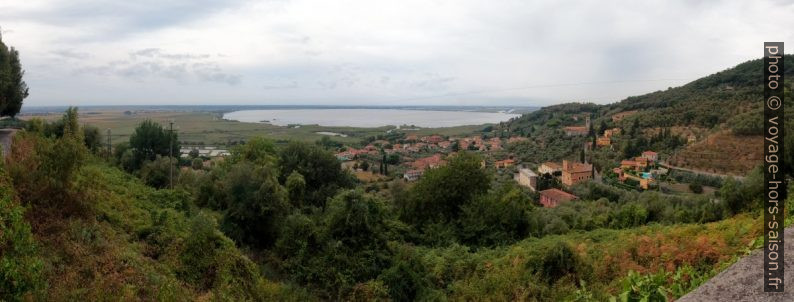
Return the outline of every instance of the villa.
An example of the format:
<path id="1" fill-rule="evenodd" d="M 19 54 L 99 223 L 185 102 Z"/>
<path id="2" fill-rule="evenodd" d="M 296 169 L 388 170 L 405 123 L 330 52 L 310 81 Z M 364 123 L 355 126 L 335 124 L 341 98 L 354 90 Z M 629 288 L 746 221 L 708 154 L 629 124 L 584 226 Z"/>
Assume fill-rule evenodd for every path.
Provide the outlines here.
<path id="1" fill-rule="evenodd" d="M 579 183 L 585 182 L 592 179 L 593 166 L 591 164 L 570 162 L 564 159 L 562 169 L 562 183 L 567 186 L 572 186 Z"/>
<path id="2" fill-rule="evenodd" d="M 538 171 L 541 174 L 553 174 L 562 170 L 562 166 L 558 163 L 550 162 L 544 162 L 539 166 Z"/>
<path id="3" fill-rule="evenodd" d="M 545 207 L 549 208 L 553 208 L 563 203 L 573 200 L 578 199 L 578 197 L 574 195 L 555 188 L 540 191 L 540 203 Z"/>

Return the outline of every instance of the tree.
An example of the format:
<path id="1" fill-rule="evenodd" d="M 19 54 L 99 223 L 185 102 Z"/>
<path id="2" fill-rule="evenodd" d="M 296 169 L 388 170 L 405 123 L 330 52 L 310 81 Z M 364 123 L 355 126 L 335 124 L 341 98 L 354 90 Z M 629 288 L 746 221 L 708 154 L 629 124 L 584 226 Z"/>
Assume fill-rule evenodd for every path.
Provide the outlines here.
<path id="1" fill-rule="evenodd" d="M 489 246 L 512 243 L 528 235 L 528 227 L 526 216 L 530 210 L 531 202 L 527 197 L 523 195 L 520 189 L 508 183 L 499 188 L 492 193 L 480 195 L 462 206 L 462 212 L 460 221 L 462 240 L 467 243 L 479 246 L 485 245 Z"/>
<path id="2" fill-rule="evenodd" d="M 23 79 L 24 71 L 21 66 L 18 51 L 12 47 L 8 48 L 2 41 L 2 37 L 0 35 L 0 116 L 8 116 L 15 117 L 19 112 L 22 106 L 23 101 L 29 94 L 29 90 L 27 85 Z"/>
<path id="3" fill-rule="evenodd" d="M 279 179 L 281 183 L 285 182 L 287 177 L 295 170 L 304 177 L 307 189 L 305 199 L 306 204 L 315 206 L 324 207 L 326 200 L 335 195 L 338 189 L 350 187 L 354 184 L 354 179 L 347 171 L 343 170 L 338 160 L 331 152 L 316 145 L 298 142 L 292 142 L 279 152 L 281 171 Z"/>
<path id="4" fill-rule="evenodd" d="M 203 163 L 205 162 L 199 158 L 194 158 L 191 163 L 191 168 L 195 170 L 201 170 L 203 167 Z"/>
<path id="5" fill-rule="evenodd" d="M 177 133 L 170 133 L 164 129 L 160 124 L 147 119 L 140 123 L 136 128 L 130 138 L 130 146 L 133 150 L 134 158 L 133 169 L 138 169 L 143 162 L 147 160 L 151 161 L 156 159 L 157 155 L 164 156 L 169 156 L 172 152 L 174 156 L 178 156 L 180 148 Z"/>
<path id="6" fill-rule="evenodd" d="M 288 177 L 285 185 L 288 193 L 289 199 L 293 206 L 293 207 L 300 208 L 303 206 L 303 201 L 305 196 L 306 186 L 306 182 L 304 178 L 301 174 L 294 170 Z"/>
<path id="7" fill-rule="evenodd" d="M 189 153 L 190 158 L 196 159 L 200 154 L 198 149 L 194 148 Z"/>
<path id="8" fill-rule="evenodd" d="M 447 165 L 438 168 L 427 170 L 422 177 L 411 190 L 401 213 L 401 218 L 408 222 L 421 225 L 436 222 L 447 222 L 457 219 L 461 211 L 461 206 L 467 203 L 475 196 L 486 192 L 490 186 L 490 176 L 481 166 L 481 157 L 470 153 L 460 153 L 450 159 Z"/>
<path id="9" fill-rule="evenodd" d="M 261 137 L 253 137 L 251 140 L 244 144 L 235 146 L 231 151 L 230 163 L 237 163 L 242 161 L 246 161 L 254 163 L 258 165 L 267 165 L 274 164 L 277 160 L 277 153 L 275 145 L 272 141 Z"/>
<path id="10" fill-rule="evenodd" d="M 224 198 L 223 208 L 225 208 L 222 226 L 225 233 L 238 242 L 243 242 L 262 247 L 269 247 L 275 242 L 284 218 L 288 215 L 291 209 L 287 199 L 287 191 L 277 182 L 276 173 L 272 168 L 265 166 L 257 166 L 249 162 L 243 162 L 232 165 L 219 187 Z"/>
<path id="11" fill-rule="evenodd" d="M 605 120 L 601 120 L 598 131 L 597 135 L 603 135 L 607 129 L 608 128 L 607 124 Z"/>
<path id="12" fill-rule="evenodd" d="M 92 152 L 96 152 L 100 150 L 102 146 L 102 136 L 98 128 L 90 125 L 83 126 L 83 134 L 85 146 Z"/>
<path id="13" fill-rule="evenodd" d="M 381 165 L 382 165 L 381 172 L 382 175 L 388 175 L 388 167 L 387 154 L 383 151 L 385 150 L 381 149 L 382 156 Z"/>
<path id="14" fill-rule="evenodd" d="M 368 161 L 364 161 L 358 166 L 364 171 L 368 171 L 370 165 Z"/>
<path id="15" fill-rule="evenodd" d="M 693 182 L 689 184 L 689 189 L 694 193 L 699 194 L 703 193 L 703 188 L 701 184 Z"/>
<path id="16" fill-rule="evenodd" d="M 141 179 L 148 185 L 160 189 L 168 187 L 170 183 L 170 172 L 174 165 L 175 161 L 167 157 L 157 155 L 154 161 L 145 161 L 138 172 Z"/>

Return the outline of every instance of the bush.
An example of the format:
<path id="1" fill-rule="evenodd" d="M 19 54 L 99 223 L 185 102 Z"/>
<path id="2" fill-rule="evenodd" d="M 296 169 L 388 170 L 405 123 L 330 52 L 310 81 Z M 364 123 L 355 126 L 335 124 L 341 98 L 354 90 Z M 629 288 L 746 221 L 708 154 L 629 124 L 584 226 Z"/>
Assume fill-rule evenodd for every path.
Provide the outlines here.
<path id="1" fill-rule="evenodd" d="M 703 186 L 697 183 L 691 183 L 689 184 L 689 188 L 693 193 L 698 194 L 704 193 L 703 192 Z"/>
<path id="2" fill-rule="evenodd" d="M 84 145 L 74 137 L 65 136 L 61 138 L 44 138 L 32 133 L 20 133 L 15 136 L 10 155 L 7 159 L 8 165 L 8 172 L 20 196 L 24 196 L 24 200 L 49 208 L 60 208 L 59 212 L 64 213 L 82 212 L 89 207 L 88 201 L 79 198 L 78 193 L 74 186 L 76 175 L 86 159 L 87 151 Z"/>
<path id="3" fill-rule="evenodd" d="M 143 181 L 148 185 L 157 188 L 167 188 L 171 182 L 171 173 L 173 169 L 174 176 L 177 176 L 178 170 L 173 159 L 168 157 L 163 157 L 158 155 L 153 161 L 145 161 L 138 172 L 138 174 Z"/>
<path id="4" fill-rule="evenodd" d="M 32 300 L 33 295 L 38 291 L 44 288 L 45 283 L 42 277 L 43 263 L 36 254 L 37 250 L 35 241 L 31 232 L 31 227 L 24 219 L 25 209 L 16 203 L 14 196 L 4 172 L 1 172 L 0 181 L 0 300 L 16 301 L 21 300 Z"/>

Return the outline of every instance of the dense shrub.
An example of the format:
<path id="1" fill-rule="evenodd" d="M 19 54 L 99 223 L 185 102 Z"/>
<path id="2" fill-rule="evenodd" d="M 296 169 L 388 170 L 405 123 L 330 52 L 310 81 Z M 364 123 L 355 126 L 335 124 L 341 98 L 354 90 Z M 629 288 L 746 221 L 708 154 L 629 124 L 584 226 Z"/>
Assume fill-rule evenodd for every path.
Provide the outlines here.
<path id="1" fill-rule="evenodd" d="M 43 289 L 45 284 L 42 274 L 43 264 L 37 253 L 38 251 L 29 223 L 24 218 L 25 207 L 20 206 L 15 199 L 13 190 L 4 171 L 0 171 L 0 300 L 14 301 L 19 300 L 31 300 L 39 290 Z"/>
<path id="2" fill-rule="evenodd" d="M 352 176 L 342 169 L 336 157 L 330 152 L 317 145 L 297 142 L 292 142 L 279 151 L 279 163 L 281 169 L 279 179 L 281 183 L 285 183 L 290 174 L 297 172 L 302 175 L 306 184 L 305 197 L 304 204 L 320 207 L 324 207 L 327 199 L 334 196 L 338 189 L 353 187 L 354 181 Z"/>

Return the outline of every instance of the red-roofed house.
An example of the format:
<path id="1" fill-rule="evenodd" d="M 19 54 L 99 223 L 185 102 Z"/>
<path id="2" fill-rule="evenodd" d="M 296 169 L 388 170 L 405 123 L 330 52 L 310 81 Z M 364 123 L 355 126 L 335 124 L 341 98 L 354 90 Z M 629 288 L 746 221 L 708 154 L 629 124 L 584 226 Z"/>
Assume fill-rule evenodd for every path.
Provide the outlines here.
<path id="1" fill-rule="evenodd" d="M 577 199 L 579 198 L 572 194 L 563 191 L 558 189 L 554 188 L 540 191 L 540 202 L 544 207 L 553 208 L 561 204 L 562 203 Z"/>
<path id="2" fill-rule="evenodd" d="M 497 161 L 494 162 L 494 166 L 497 168 L 504 168 L 509 167 L 515 164 L 515 161 L 512 159 L 507 159 L 503 160 Z"/>
<path id="3" fill-rule="evenodd" d="M 579 126 L 567 126 L 569 127 L 564 127 L 564 130 L 567 136 L 586 135 L 589 131 L 587 127 Z"/>
<path id="4" fill-rule="evenodd" d="M 447 163 L 441 158 L 441 154 L 435 154 L 435 155 L 428 157 L 418 159 L 411 163 L 414 168 L 418 170 L 423 170 L 429 168 L 435 168 L 443 165 Z"/>
<path id="5" fill-rule="evenodd" d="M 653 151 L 645 151 L 642 153 L 642 157 L 647 159 L 650 161 L 657 161 L 658 159 L 658 153 L 657 153 Z"/>

